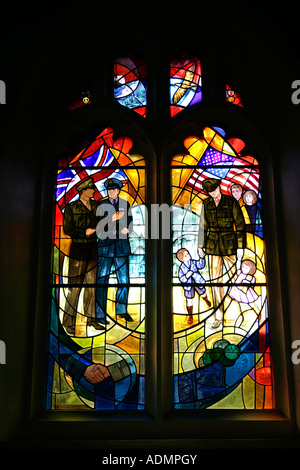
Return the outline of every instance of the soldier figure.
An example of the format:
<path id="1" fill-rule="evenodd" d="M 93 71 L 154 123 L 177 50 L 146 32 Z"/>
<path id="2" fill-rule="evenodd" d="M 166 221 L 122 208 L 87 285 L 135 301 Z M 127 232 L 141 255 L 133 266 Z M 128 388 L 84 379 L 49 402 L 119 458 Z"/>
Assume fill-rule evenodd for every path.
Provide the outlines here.
<path id="1" fill-rule="evenodd" d="M 115 178 L 110 178 L 104 183 L 108 193 L 108 197 L 101 200 L 98 207 L 97 213 L 104 217 L 107 221 L 99 237 L 98 246 L 97 280 L 96 301 L 96 310 L 102 315 L 106 315 L 107 311 L 107 294 L 108 284 L 112 266 L 114 264 L 118 285 L 116 296 L 116 315 L 130 322 L 134 321 L 127 311 L 129 284 L 129 256 L 131 252 L 128 236 L 132 228 L 132 217 L 129 203 L 124 199 L 119 197 L 120 190 L 123 185 L 119 179 Z"/>
<path id="2" fill-rule="evenodd" d="M 203 182 L 203 188 L 208 192 L 209 196 L 203 203 L 203 208 L 200 221 L 198 243 L 199 257 L 203 257 L 208 254 L 208 263 L 211 282 L 222 285 L 212 287 L 212 291 L 215 311 L 215 321 L 211 328 L 218 328 L 222 323 L 223 319 L 225 290 L 222 284 L 226 282 L 230 282 L 236 272 L 236 261 L 240 262 L 244 254 L 245 242 L 245 225 L 243 215 L 239 204 L 235 198 L 222 194 L 220 186 L 221 180 L 213 178 L 207 179 Z M 223 280 L 223 265 L 226 269 L 226 276 Z"/>
<path id="3" fill-rule="evenodd" d="M 64 232 L 72 238 L 69 255 L 69 261 L 68 282 L 70 286 L 68 290 L 62 323 L 69 335 L 75 335 L 75 330 L 76 314 L 78 310 L 78 301 L 83 288 L 83 314 L 88 317 L 87 325 L 103 331 L 104 327 L 95 319 L 95 288 L 91 286 L 94 285 L 96 280 L 97 250 L 97 243 L 96 228 L 97 222 L 96 211 L 98 204 L 93 198 L 96 188 L 94 184 L 93 178 L 88 178 L 79 183 L 76 188 L 79 194 L 79 199 L 67 205 L 64 212 L 63 224 Z M 87 283 L 87 287 L 81 286 Z"/>

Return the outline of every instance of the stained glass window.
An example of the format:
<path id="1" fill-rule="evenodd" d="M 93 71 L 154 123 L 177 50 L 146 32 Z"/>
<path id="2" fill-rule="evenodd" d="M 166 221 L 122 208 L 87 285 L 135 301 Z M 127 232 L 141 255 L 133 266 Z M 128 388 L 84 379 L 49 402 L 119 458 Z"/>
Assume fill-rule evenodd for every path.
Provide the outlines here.
<path id="1" fill-rule="evenodd" d="M 107 128 L 99 133 L 96 139 L 68 161 L 61 159 L 58 164 L 53 215 L 53 234 L 51 284 L 51 303 L 49 323 L 48 370 L 47 381 L 46 409 L 51 410 L 139 410 L 144 408 L 145 338 L 145 211 L 146 173 L 145 160 L 141 155 L 131 154 L 132 142 L 128 137 L 114 137 L 114 130 Z"/>
<path id="2" fill-rule="evenodd" d="M 202 409 L 206 408 L 233 409 L 267 409 L 273 407 L 273 393 L 272 364 L 270 350 L 265 241 L 264 241 L 262 187 L 259 162 L 247 153 L 245 143 L 237 138 L 226 139 L 225 132 L 220 128 L 204 127 L 202 137 L 191 136 L 183 142 L 187 152 L 173 157 L 171 171 L 172 204 L 173 282 L 172 292 L 173 308 L 173 403 L 175 409 Z"/>
<path id="3" fill-rule="evenodd" d="M 241 107 L 243 107 L 242 101 L 240 95 L 236 91 L 229 87 L 229 85 L 226 85 L 226 101 L 227 101 Z"/>
<path id="4" fill-rule="evenodd" d="M 266 251 L 264 235 L 262 185 L 259 161 L 248 153 L 245 142 L 238 138 L 228 137 L 222 127 L 204 127 L 202 136 L 190 136 L 184 140 L 185 153 L 173 156 L 171 167 L 171 210 L 172 275 L 171 284 L 173 332 L 173 409 L 273 409 L 273 374 L 270 344 Z M 130 154 L 134 142 L 128 137 L 115 137 L 114 129 L 106 128 L 78 154 L 58 161 L 53 218 L 51 289 L 46 410 L 141 410 L 145 408 L 145 323 L 147 210 L 146 203 L 146 165 L 142 155 Z M 147 65 L 145 60 L 127 56 L 114 60 L 114 102 L 145 117 L 147 113 Z M 171 117 L 202 101 L 202 80 L 201 63 L 198 58 L 183 56 L 170 63 L 169 89 L 170 96 L 169 109 Z M 91 96 L 88 88 L 70 105 L 70 110 L 90 103 Z M 226 101 L 243 107 L 240 95 L 226 84 Z"/>
<path id="5" fill-rule="evenodd" d="M 69 107 L 69 111 L 72 111 L 83 106 L 91 103 L 91 96 L 89 88 L 82 90 L 81 94 L 78 95 L 72 102 Z"/>
<path id="6" fill-rule="evenodd" d="M 134 57 L 128 57 L 119 57 L 114 62 L 114 98 L 119 104 L 132 110 L 144 117 L 146 117 L 147 103 L 147 65 L 145 60 Z"/>
<path id="7" fill-rule="evenodd" d="M 170 114 L 172 118 L 174 116 L 184 109 L 202 101 L 202 87 L 201 64 L 198 58 L 182 56 L 181 58 L 172 60 L 170 67 Z"/>

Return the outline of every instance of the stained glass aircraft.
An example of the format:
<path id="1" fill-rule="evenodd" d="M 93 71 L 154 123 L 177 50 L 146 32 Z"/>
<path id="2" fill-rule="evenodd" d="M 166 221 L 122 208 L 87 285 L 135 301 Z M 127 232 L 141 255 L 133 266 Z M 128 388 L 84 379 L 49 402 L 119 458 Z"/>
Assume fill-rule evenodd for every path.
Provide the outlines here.
<path id="1" fill-rule="evenodd" d="M 184 56 L 179 59 L 175 59 L 171 62 L 170 69 L 170 114 L 172 118 L 181 111 L 188 107 L 200 102 L 202 99 L 202 87 L 201 64 L 198 58 Z"/>

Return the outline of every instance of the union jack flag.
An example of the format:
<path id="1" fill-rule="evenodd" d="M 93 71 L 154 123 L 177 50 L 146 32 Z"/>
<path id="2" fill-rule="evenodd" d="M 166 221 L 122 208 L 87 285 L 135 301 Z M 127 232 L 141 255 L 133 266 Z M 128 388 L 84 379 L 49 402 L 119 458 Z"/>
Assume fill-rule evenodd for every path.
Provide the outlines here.
<path id="1" fill-rule="evenodd" d="M 57 176 L 56 197 L 56 201 L 61 211 L 63 211 L 66 205 L 79 197 L 76 187 L 81 181 L 92 176 L 97 190 L 94 196 L 96 201 L 107 195 L 104 185 L 105 180 L 110 177 L 116 177 L 124 183 L 128 180 L 124 173 L 118 165 L 111 151 L 106 143 L 103 139 L 98 139 L 71 161 L 67 167 L 59 170 Z"/>

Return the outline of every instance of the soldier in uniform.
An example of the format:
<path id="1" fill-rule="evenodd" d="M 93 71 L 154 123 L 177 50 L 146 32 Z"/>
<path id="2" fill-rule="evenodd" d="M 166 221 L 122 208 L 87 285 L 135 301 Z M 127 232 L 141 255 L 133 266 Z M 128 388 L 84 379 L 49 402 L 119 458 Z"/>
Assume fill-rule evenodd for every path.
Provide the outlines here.
<path id="1" fill-rule="evenodd" d="M 79 194 L 79 199 L 65 206 L 63 221 L 64 233 L 72 238 L 69 255 L 69 263 L 68 280 L 70 287 L 68 290 L 63 318 L 63 326 L 70 335 L 75 335 L 75 323 L 79 297 L 83 288 L 83 314 L 88 317 L 87 325 L 103 331 L 104 327 L 99 321 L 104 322 L 103 318 L 96 321 L 95 314 L 95 288 L 90 286 L 96 282 L 97 246 L 96 226 L 98 219 L 96 216 L 96 211 L 98 204 L 93 198 L 96 188 L 94 184 L 93 178 L 87 178 L 78 184 L 76 188 Z M 89 285 L 85 288 L 83 284 Z"/>
<path id="2" fill-rule="evenodd" d="M 97 213 L 104 217 L 105 223 L 99 235 L 98 248 L 97 286 L 96 295 L 96 309 L 103 315 L 107 313 L 107 293 L 109 278 L 111 273 L 112 265 L 114 264 L 118 285 L 116 296 L 116 314 L 127 321 L 132 322 L 133 320 L 127 311 L 127 307 L 129 286 L 129 256 L 131 252 L 128 236 L 132 229 L 132 217 L 129 203 L 124 199 L 119 197 L 120 190 L 123 185 L 119 179 L 115 178 L 111 178 L 105 181 L 105 186 L 109 196 L 101 200 L 98 207 Z"/>
<path id="3" fill-rule="evenodd" d="M 203 185 L 203 189 L 207 191 L 209 197 L 204 200 L 202 210 L 199 229 L 198 246 L 199 256 L 203 258 L 207 254 L 210 277 L 212 283 L 222 283 L 231 281 L 236 271 L 236 261 L 240 262 L 244 254 L 245 242 L 245 225 L 243 215 L 239 203 L 233 197 L 222 194 L 220 186 L 221 180 L 213 178 L 204 180 Z M 223 319 L 225 290 L 223 286 L 212 286 L 212 291 L 215 310 L 215 320 L 211 328 L 218 328 L 222 323 Z M 223 280 L 223 269 L 224 265 L 227 274 Z"/>

